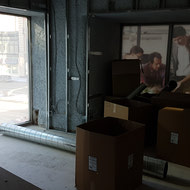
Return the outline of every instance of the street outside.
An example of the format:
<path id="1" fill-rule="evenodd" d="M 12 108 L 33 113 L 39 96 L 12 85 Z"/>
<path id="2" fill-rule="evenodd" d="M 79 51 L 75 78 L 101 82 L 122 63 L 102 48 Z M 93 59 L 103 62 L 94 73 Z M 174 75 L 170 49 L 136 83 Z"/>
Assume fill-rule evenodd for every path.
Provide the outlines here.
<path id="1" fill-rule="evenodd" d="M 28 61 L 29 55 L 29 34 L 28 21 L 27 17 L 17 16 L 12 15 L 0 14 L 0 24 L 1 22 L 0 29 L 0 124 L 3 123 L 19 124 L 29 120 L 29 104 L 28 87 L 29 89 L 28 82 L 28 74 L 29 68 L 28 70 L 29 59 Z"/>
<path id="2" fill-rule="evenodd" d="M 9 77 L 11 78 L 1 79 L 0 82 L 0 124 L 3 123 L 9 123 L 16 124 L 24 122 L 29 120 L 29 116 L 28 89 L 28 85 L 27 78 Z"/>

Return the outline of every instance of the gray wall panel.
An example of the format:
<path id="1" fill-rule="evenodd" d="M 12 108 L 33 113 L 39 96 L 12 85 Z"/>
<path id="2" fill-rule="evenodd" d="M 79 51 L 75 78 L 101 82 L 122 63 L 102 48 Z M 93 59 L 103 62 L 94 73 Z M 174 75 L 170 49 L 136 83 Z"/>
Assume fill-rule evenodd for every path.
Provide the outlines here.
<path id="1" fill-rule="evenodd" d="M 69 44 L 69 67 L 70 73 L 69 71 L 69 76 L 75 76 L 79 77 L 80 81 L 74 81 L 70 80 L 68 84 L 69 84 L 69 95 L 68 99 L 69 103 L 68 123 L 70 132 L 71 131 L 75 131 L 76 130 L 76 126 L 86 121 L 86 114 L 85 110 L 86 106 L 86 45 L 87 17 L 87 1 L 85 0 L 78 1 L 72 0 L 68 2 L 70 3 L 69 10 L 69 31 L 70 35 Z"/>
<path id="2" fill-rule="evenodd" d="M 67 105 L 66 101 L 67 91 L 67 82 L 66 78 L 67 70 L 66 55 L 67 57 L 66 46 L 66 39 L 67 41 L 66 34 L 67 36 L 66 29 L 66 2 L 62 0 L 58 0 L 56 1 L 52 1 L 52 6 L 51 4 L 52 9 L 51 16 L 51 67 L 51 82 L 50 86 L 51 90 L 51 96 L 52 122 L 50 125 L 55 129 L 57 129 L 65 131 L 67 126 Z"/>
<path id="3" fill-rule="evenodd" d="M 87 10 L 87 1 L 83 0 L 79 2 L 74 0 L 69 0 L 68 11 L 68 16 L 66 13 L 66 1 L 57 0 L 52 2 L 54 9 L 51 13 L 51 17 L 52 43 L 52 57 L 51 61 L 52 66 L 51 97 L 53 103 L 51 107 L 53 108 L 52 121 L 51 126 L 56 129 L 66 131 L 75 131 L 77 125 L 78 125 L 85 121 L 86 95 L 86 32 Z M 68 75 L 68 79 L 71 77 L 79 77 L 81 80 L 67 80 L 66 75 Z M 66 29 L 66 22 L 68 22 L 68 40 L 67 42 Z M 68 47 L 66 50 L 66 44 L 68 43 Z M 66 100 L 68 100 L 69 103 L 68 106 Z M 70 54 L 67 57 L 67 52 Z M 67 69 L 70 71 L 67 73 Z M 55 19 L 53 18 L 55 15 Z"/>
<path id="4" fill-rule="evenodd" d="M 46 41 L 45 26 L 44 17 L 32 17 L 31 22 L 31 27 L 32 33 L 31 31 L 32 47 L 32 67 L 33 71 L 32 71 L 33 91 L 33 104 L 32 108 L 36 110 L 39 110 L 39 116 L 38 121 L 39 125 L 43 126 L 44 127 L 46 126 L 47 116 L 47 89 L 46 64 Z"/>

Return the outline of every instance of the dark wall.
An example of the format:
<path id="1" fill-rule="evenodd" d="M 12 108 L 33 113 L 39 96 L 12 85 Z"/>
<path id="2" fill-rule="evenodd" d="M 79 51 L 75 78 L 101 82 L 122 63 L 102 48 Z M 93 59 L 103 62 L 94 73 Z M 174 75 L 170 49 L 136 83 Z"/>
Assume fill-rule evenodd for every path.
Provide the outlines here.
<path id="1" fill-rule="evenodd" d="M 89 120 L 96 119 L 99 117 L 102 117 L 103 107 L 103 101 L 105 96 L 112 95 L 112 61 L 120 58 L 120 24 L 118 23 L 103 20 L 99 19 L 95 19 L 91 18 L 89 21 L 89 45 L 90 43 L 89 52 L 89 65 L 88 63 L 89 68 L 88 87 L 89 87 L 88 92 L 88 99 L 89 107 L 88 118 Z"/>
<path id="2" fill-rule="evenodd" d="M 46 11 L 46 10 L 48 6 L 47 5 L 47 0 L 1 0 L 0 3 L 1 6 L 6 6 L 10 7 L 17 8 L 25 9 L 33 11 Z"/>
<path id="3" fill-rule="evenodd" d="M 104 1 L 98 0 L 90 0 L 89 8 L 90 12 L 121 12 L 131 10 L 129 11 L 146 10 L 151 10 L 170 9 L 181 9 L 188 8 L 190 7 L 190 3 L 189 0 L 146 0 L 108 0 Z"/>

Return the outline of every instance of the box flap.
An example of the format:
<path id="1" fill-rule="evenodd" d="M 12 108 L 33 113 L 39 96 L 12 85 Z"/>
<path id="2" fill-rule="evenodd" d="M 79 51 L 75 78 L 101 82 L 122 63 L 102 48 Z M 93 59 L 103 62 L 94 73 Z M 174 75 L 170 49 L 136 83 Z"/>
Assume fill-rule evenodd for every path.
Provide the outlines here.
<path id="1" fill-rule="evenodd" d="M 78 128 L 80 128 L 88 131 L 105 135 L 112 136 L 119 136 L 123 134 L 127 133 L 130 131 L 132 131 L 140 127 L 143 127 L 144 125 L 140 123 L 135 122 L 127 120 L 120 119 L 111 117 L 105 117 L 105 118 L 88 122 L 84 124 L 78 126 Z"/>

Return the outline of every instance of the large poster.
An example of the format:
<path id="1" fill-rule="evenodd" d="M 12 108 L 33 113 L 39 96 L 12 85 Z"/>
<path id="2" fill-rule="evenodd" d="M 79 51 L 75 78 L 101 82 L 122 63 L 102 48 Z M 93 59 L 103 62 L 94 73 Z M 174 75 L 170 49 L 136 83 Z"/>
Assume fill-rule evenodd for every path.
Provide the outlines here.
<path id="1" fill-rule="evenodd" d="M 166 57 L 167 53 L 168 38 L 168 34 L 169 26 L 164 25 L 160 26 L 123 26 L 122 43 L 122 59 L 141 59 L 141 83 L 145 83 L 148 87 L 143 91 L 154 94 L 161 92 L 160 91 L 164 88 L 165 80 Z"/>

